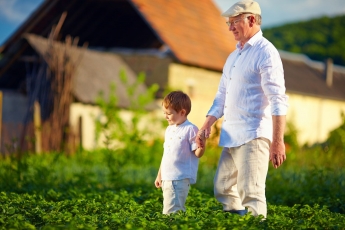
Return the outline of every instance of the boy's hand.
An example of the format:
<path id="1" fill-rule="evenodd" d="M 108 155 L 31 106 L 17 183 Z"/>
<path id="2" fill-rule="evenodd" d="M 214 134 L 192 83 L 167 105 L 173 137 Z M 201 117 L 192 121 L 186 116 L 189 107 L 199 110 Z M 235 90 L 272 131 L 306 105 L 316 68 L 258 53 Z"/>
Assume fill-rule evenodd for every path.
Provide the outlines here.
<path id="1" fill-rule="evenodd" d="M 205 146 L 205 141 L 206 139 L 205 134 L 205 130 L 199 130 L 198 134 L 197 135 L 196 142 L 198 147 L 200 148 L 204 148 Z"/>
<path id="2" fill-rule="evenodd" d="M 154 184 L 155 184 L 156 188 L 160 188 L 162 185 L 161 178 L 159 178 L 157 177 Z"/>
<path id="3" fill-rule="evenodd" d="M 197 147 L 198 147 L 194 152 L 195 156 L 199 158 L 203 156 L 205 151 L 206 143 L 205 131 L 203 130 L 199 130 L 196 138 Z"/>

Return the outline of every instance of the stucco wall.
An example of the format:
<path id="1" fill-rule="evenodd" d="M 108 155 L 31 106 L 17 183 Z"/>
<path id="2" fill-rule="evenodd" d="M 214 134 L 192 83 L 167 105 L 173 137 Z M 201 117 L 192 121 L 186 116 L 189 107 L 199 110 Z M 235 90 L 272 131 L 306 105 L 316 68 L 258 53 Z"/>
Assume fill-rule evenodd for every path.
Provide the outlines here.
<path id="1" fill-rule="evenodd" d="M 333 100 L 301 95 L 291 93 L 287 92 L 289 96 L 289 107 L 287 119 L 293 123 L 296 127 L 298 132 L 298 138 L 299 144 L 303 144 L 307 143 L 312 144 L 318 142 L 322 142 L 326 140 L 330 131 L 340 126 L 341 122 L 341 114 L 342 110 L 345 114 L 345 102 Z"/>
<path id="2" fill-rule="evenodd" d="M 82 138 L 83 148 L 89 150 L 93 149 L 97 147 L 102 147 L 105 139 L 103 134 L 100 135 L 98 142 L 96 142 L 95 129 L 95 120 L 98 119 L 102 120 L 106 118 L 102 114 L 101 110 L 97 106 L 93 105 L 88 105 L 80 103 L 74 103 L 71 105 L 70 116 L 70 123 L 74 133 L 78 133 L 79 119 L 82 116 Z M 147 131 L 147 135 L 140 137 L 145 140 L 149 140 L 153 137 L 161 137 L 163 138 L 165 127 L 162 127 L 162 122 L 159 121 L 164 119 L 161 110 L 156 110 L 148 113 L 142 117 L 138 125 L 138 129 Z M 124 110 L 120 112 L 120 115 L 124 121 L 128 123 L 128 129 L 131 129 L 131 121 L 133 114 L 128 111 Z M 122 143 L 115 142 L 115 141 L 110 144 L 120 147 Z"/>
<path id="3" fill-rule="evenodd" d="M 100 109 L 96 106 L 83 104 L 81 103 L 74 103 L 71 105 L 70 114 L 70 121 L 71 127 L 75 133 L 78 133 L 79 119 L 81 116 L 82 118 L 82 138 L 83 148 L 88 149 L 94 149 L 97 145 L 95 135 L 95 119 L 101 117 L 101 113 Z"/>
<path id="4" fill-rule="evenodd" d="M 191 67 L 175 63 L 170 65 L 169 72 L 169 77 L 168 81 L 170 89 L 175 90 L 182 90 L 190 96 L 192 103 L 192 109 L 188 119 L 193 123 L 199 127 L 203 124 L 206 115 L 212 103 L 218 88 L 219 81 L 222 73 L 206 70 L 201 68 Z"/>

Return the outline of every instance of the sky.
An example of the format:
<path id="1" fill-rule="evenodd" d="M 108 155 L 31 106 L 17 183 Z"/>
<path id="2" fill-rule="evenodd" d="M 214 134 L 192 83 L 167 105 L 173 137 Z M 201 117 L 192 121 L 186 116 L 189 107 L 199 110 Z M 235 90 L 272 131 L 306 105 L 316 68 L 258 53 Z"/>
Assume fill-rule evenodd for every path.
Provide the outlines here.
<path id="1" fill-rule="evenodd" d="M 260 5 L 262 12 L 262 28 L 266 28 L 281 25 L 292 22 L 303 21 L 323 16 L 327 16 L 331 17 L 345 14 L 345 0 L 265 0 L 256 0 Z M 0 46 L 11 36 L 30 15 L 44 0 L 0 0 Z M 239 0 L 213 0 L 216 5 L 220 10 L 222 12 L 226 11 L 232 5 Z"/>

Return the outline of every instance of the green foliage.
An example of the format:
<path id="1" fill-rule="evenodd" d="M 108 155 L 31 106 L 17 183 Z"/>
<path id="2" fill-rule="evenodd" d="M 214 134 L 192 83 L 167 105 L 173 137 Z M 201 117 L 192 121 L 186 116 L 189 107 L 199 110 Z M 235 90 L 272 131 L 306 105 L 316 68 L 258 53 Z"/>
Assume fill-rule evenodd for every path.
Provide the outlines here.
<path id="1" fill-rule="evenodd" d="M 335 152 L 338 154 L 344 154 L 345 152 L 345 115 L 343 112 L 341 115 L 342 119 L 342 123 L 339 127 L 334 130 L 330 132 L 329 136 L 326 142 L 326 146 L 328 151 L 330 150 L 330 152 Z"/>
<path id="2" fill-rule="evenodd" d="M 343 15 L 330 18 L 325 16 L 320 18 L 307 21 L 287 24 L 273 28 L 263 29 L 264 36 L 274 44 L 279 49 L 296 53 L 301 53 L 305 54 L 314 60 L 323 61 L 328 58 L 332 58 L 335 64 L 341 65 L 345 65 L 345 42 L 343 38 L 345 35 L 345 15 Z"/>
<path id="3" fill-rule="evenodd" d="M 105 142 L 107 149 L 111 148 L 111 144 L 116 144 L 115 149 L 133 146 L 129 144 L 132 142 L 142 142 L 144 136 L 150 134 L 151 131 L 148 126 L 141 128 L 139 124 L 143 123 L 150 124 L 150 122 L 145 121 L 145 115 L 147 115 L 147 110 L 148 106 L 154 107 L 155 95 L 158 89 L 158 85 L 155 84 L 151 86 L 144 92 L 140 94 L 137 93 L 140 85 L 144 84 L 145 76 L 140 73 L 135 82 L 131 84 L 128 82 L 128 78 L 125 72 L 121 70 L 120 74 L 120 78 L 126 89 L 127 94 L 126 97 L 130 100 L 130 104 L 126 111 L 130 111 L 130 115 L 123 115 L 124 109 L 119 107 L 119 100 L 116 94 L 116 85 L 114 84 L 110 85 L 110 91 L 108 99 L 104 98 L 102 91 L 96 101 L 96 105 L 98 105 L 104 115 L 104 119 L 96 119 L 96 136 L 99 140 L 101 133 L 105 134 Z M 126 121 L 125 116 L 130 117 L 130 122 Z"/>
<path id="4" fill-rule="evenodd" d="M 287 122 L 286 126 L 286 132 L 284 135 L 284 139 L 286 147 L 287 161 L 285 162 L 283 167 L 288 167 L 289 169 L 302 167 L 305 168 L 334 168 L 340 168 L 345 166 L 345 115 L 342 111 L 341 115 L 342 119 L 342 123 L 336 128 L 329 133 L 327 140 L 323 143 L 316 143 L 311 146 L 307 144 L 300 146 L 298 142 L 298 131 L 292 122 Z"/>
<path id="5" fill-rule="evenodd" d="M 135 156 L 142 151 L 139 147 L 146 141 L 144 137 L 151 136 L 152 130 L 152 126 L 155 122 L 149 119 L 154 119 L 154 116 L 147 116 L 147 111 L 149 106 L 154 106 L 155 95 L 158 89 L 158 85 L 155 84 L 150 87 L 144 92 L 138 94 L 140 85 L 144 84 L 145 78 L 144 74 L 139 74 L 134 83 L 130 83 L 126 74 L 125 71 L 120 71 L 120 76 L 121 81 L 125 87 L 127 95 L 125 96 L 129 99 L 130 103 L 129 107 L 125 110 L 119 106 L 119 100 L 116 93 L 116 85 L 114 84 L 110 85 L 110 91 L 108 99 L 105 99 L 102 91 L 96 101 L 104 116 L 104 119 L 95 119 L 96 133 L 97 141 L 103 133 L 104 139 L 105 149 L 102 150 L 107 158 L 107 165 L 111 173 L 109 175 L 111 180 L 115 182 L 121 178 L 122 176 L 119 169 L 123 167 L 127 162 L 127 160 L 119 155 L 126 155 L 127 158 L 142 160 Z M 124 111 L 130 112 L 124 115 Z"/>
<path id="6" fill-rule="evenodd" d="M 345 214 L 345 195 L 342 190 L 345 185 L 345 177 L 344 170 L 335 168 L 333 169 L 321 168 L 305 169 L 307 168 L 295 169 L 297 168 L 291 169 L 283 166 L 277 170 L 271 168 L 266 180 L 266 195 L 269 202 L 278 205 L 294 206 L 295 204 L 312 205 L 318 204 L 326 207 L 333 212 L 337 212 Z"/>
<path id="7" fill-rule="evenodd" d="M 142 160 L 139 165 L 136 160 L 127 158 L 124 154 L 120 155 L 126 163 L 119 169 L 124 176 L 115 182 L 107 175 L 111 173 L 107 166 L 109 160 L 103 151 L 89 152 L 81 152 L 71 156 L 55 153 L 40 155 L 24 155 L 28 167 L 22 170 L 22 178 L 19 182 L 16 175 L 9 175 L 6 171 L 15 160 L 6 157 L 0 160 L 0 178 L 2 182 L 9 181 L 15 182 L 0 183 L 0 229 L 133 229 L 230 229 L 264 229 L 341 229 L 345 226 L 344 203 L 345 198 L 343 192 L 345 169 L 336 170 L 302 169 L 296 171 L 285 169 L 276 170 L 271 167 L 267 181 L 268 217 L 264 222 L 261 218 L 255 218 L 250 215 L 241 216 L 224 213 L 221 206 L 213 196 L 213 185 L 212 180 L 215 170 L 209 163 L 203 161 L 198 175 L 199 179 L 196 185 L 192 187 L 186 203 L 187 208 L 186 212 L 179 212 L 173 215 L 162 215 L 162 193 L 160 189 L 156 189 L 153 184 L 159 165 L 161 153 L 149 156 L 151 151 L 150 146 L 142 145 L 143 153 L 136 156 Z M 219 149 L 211 149 L 205 154 L 217 157 Z M 197 189 L 203 183 L 204 191 Z M 201 175 L 208 178 L 204 181 Z"/>
<path id="8" fill-rule="evenodd" d="M 294 124 L 290 122 L 287 122 L 286 125 L 286 131 L 284 135 L 284 141 L 286 145 L 286 152 L 289 153 L 293 151 L 295 151 L 299 149 L 298 136 L 298 131 Z"/>

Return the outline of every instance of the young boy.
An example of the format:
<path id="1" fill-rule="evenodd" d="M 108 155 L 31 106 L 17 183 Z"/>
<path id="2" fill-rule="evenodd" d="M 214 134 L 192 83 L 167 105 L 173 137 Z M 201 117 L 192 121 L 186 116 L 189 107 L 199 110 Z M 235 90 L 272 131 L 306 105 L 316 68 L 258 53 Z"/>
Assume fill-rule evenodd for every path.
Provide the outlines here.
<path id="1" fill-rule="evenodd" d="M 162 106 L 165 117 L 169 124 L 166 130 L 165 134 L 164 151 L 161 163 L 155 183 L 156 188 L 162 187 L 163 195 L 163 214 L 168 214 L 176 212 L 179 210 L 185 211 L 185 203 L 190 188 L 190 184 L 196 183 L 196 181 L 199 158 L 203 156 L 205 149 L 205 135 L 198 133 L 198 129 L 195 125 L 188 121 L 187 116 L 191 110 L 191 101 L 187 94 L 180 91 L 174 91 L 170 93 L 163 99 Z M 202 144 L 200 148 L 197 147 L 196 142 L 196 138 L 200 138 Z"/>

